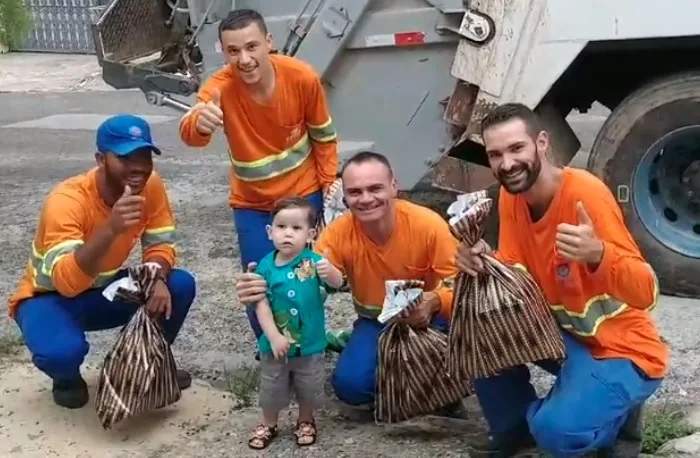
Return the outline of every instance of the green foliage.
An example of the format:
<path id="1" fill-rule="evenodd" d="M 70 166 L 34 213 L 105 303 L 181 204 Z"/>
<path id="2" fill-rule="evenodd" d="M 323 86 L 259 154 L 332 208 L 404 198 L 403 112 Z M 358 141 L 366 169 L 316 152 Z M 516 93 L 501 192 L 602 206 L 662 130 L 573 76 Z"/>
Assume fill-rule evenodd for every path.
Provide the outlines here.
<path id="1" fill-rule="evenodd" d="M 643 448 L 643 453 L 654 453 L 666 442 L 693 434 L 695 431 L 685 420 L 684 412 L 680 410 L 669 408 L 664 408 L 653 411 L 648 411 L 645 421 Z"/>
<path id="2" fill-rule="evenodd" d="M 229 372 L 224 366 L 224 372 L 227 380 L 228 390 L 233 396 L 238 408 L 243 408 L 252 406 L 257 393 L 260 380 L 260 369 L 259 365 L 252 366 L 244 363 L 233 372 Z"/>
<path id="3" fill-rule="evenodd" d="M 12 49 L 18 47 L 22 43 L 32 27 L 32 22 L 31 17 L 27 8 L 22 0 L 0 0 L 0 45 L 7 45 Z"/>
<path id="4" fill-rule="evenodd" d="M 13 335 L 7 336 L 0 336 L 0 359 L 11 356 L 16 355 L 19 351 L 19 350 L 23 345 L 23 341 L 20 337 Z"/>

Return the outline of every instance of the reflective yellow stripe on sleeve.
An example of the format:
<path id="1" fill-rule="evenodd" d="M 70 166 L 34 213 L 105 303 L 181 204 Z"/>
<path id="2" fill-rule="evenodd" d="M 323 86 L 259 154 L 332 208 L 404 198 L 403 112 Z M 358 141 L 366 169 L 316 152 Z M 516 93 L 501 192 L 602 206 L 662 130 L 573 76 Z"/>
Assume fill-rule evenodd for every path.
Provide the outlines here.
<path id="1" fill-rule="evenodd" d="M 145 230 L 141 238 L 142 249 L 145 250 L 153 246 L 160 244 L 166 244 L 174 248 L 175 240 L 175 226 L 165 226 L 159 228 L 149 229 Z"/>
<path id="2" fill-rule="evenodd" d="M 55 264 L 64 256 L 72 253 L 85 243 L 81 240 L 68 240 L 57 244 L 47 251 L 43 256 L 43 260 L 41 268 L 41 273 L 50 277 L 51 277 Z M 32 247 L 34 255 L 42 258 L 33 243 Z"/>
<path id="3" fill-rule="evenodd" d="M 337 136 L 333 119 L 329 118 L 324 124 L 318 125 L 307 124 L 309 135 L 312 139 L 318 142 L 329 142 L 335 140 Z"/>
<path id="4" fill-rule="evenodd" d="M 69 240 L 60 243 L 54 246 L 44 254 L 38 251 L 32 242 L 32 254 L 30 259 L 30 263 L 33 276 L 33 285 L 37 290 L 46 291 L 56 291 L 52 278 L 53 270 L 58 261 L 63 257 L 72 253 L 85 243 L 81 240 Z M 102 272 L 97 275 L 92 285 L 93 288 L 100 287 L 104 285 L 112 279 L 120 270 L 120 268 Z"/>

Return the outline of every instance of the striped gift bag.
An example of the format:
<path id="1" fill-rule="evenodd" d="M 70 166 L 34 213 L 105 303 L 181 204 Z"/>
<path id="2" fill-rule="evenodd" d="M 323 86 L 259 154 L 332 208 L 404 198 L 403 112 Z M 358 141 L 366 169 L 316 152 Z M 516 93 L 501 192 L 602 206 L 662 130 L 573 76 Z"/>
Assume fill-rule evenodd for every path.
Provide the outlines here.
<path id="1" fill-rule="evenodd" d="M 433 328 L 415 329 L 392 318 L 379 337 L 375 411 L 376 422 L 396 423 L 430 413 L 469 396 L 473 391 L 470 377 L 451 377 L 447 372 L 445 364 L 445 356 L 447 348 L 447 336 Z M 408 280 L 397 284 L 396 287 L 408 289 L 415 288 L 423 288 L 424 282 L 416 280 Z M 415 298 L 414 304 L 422 301 L 422 294 Z"/>
<path id="2" fill-rule="evenodd" d="M 163 336 L 159 321 L 150 317 L 145 306 L 141 306 L 126 325 L 122 329 L 111 351 L 106 355 L 101 371 L 95 404 L 98 416 L 104 429 L 108 429 L 115 424 L 127 418 L 143 412 L 155 410 L 172 404 L 180 400 L 181 394 L 177 379 L 177 368 L 169 345 Z M 117 281 L 116 290 L 113 300 L 119 300 L 144 305 L 152 293 L 160 268 L 155 262 L 129 268 L 129 277 Z"/>
<path id="3" fill-rule="evenodd" d="M 342 187 L 342 180 L 338 177 L 329 187 L 324 194 L 322 211 L 318 218 L 317 225 L 317 236 L 333 221 L 343 214 L 347 209 L 343 199 L 344 195 Z"/>
<path id="4" fill-rule="evenodd" d="M 456 276 L 447 357 L 447 367 L 452 375 L 485 378 L 496 374 L 504 369 L 545 359 L 561 361 L 566 354 L 559 328 L 541 290 L 532 277 L 522 269 L 506 265 L 490 255 L 481 255 L 487 272 L 475 278 L 462 272 Z M 491 212 L 492 202 L 484 190 L 462 196 L 456 204 L 462 207 L 459 211 L 447 210 L 455 215 L 450 222 L 453 235 L 471 246 L 483 237 L 483 222 Z"/>

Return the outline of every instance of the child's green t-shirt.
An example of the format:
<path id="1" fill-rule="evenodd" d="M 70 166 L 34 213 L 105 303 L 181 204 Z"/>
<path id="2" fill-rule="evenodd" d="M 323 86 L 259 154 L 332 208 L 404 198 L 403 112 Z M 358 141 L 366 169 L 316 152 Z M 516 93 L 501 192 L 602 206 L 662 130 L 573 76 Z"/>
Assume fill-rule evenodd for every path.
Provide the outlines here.
<path id="1" fill-rule="evenodd" d="M 307 356 L 325 351 L 327 343 L 326 337 L 324 304 L 327 294 L 325 282 L 317 276 L 315 265 L 322 257 L 306 247 L 299 255 L 289 262 L 279 266 L 275 265 L 276 250 L 268 254 L 260 261 L 256 272 L 266 280 L 268 287 L 267 296 L 278 330 L 292 342 L 288 354 L 291 358 L 296 355 Z M 262 354 L 273 353 L 268 337 L 263 333 L 259 340 L 259 350 Z"/>

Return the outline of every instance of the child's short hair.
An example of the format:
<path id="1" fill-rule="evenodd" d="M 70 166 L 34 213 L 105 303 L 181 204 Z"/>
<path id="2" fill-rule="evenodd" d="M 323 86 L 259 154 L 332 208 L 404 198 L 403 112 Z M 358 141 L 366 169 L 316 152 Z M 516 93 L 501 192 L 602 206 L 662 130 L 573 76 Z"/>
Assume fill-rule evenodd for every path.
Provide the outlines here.
<path id="1" fill-rule="evenodd" d="M 305 209 L 307 212 L 307 218 L 310 229 L 316 227 L 318 215 L 315 208 L 309 201 L 304 198 L 296 196 L 288 197 L 277 200 L 271 212 L 271 217 L 273 221 L 275 217 L 280 211 L 287 209 Z"/>

